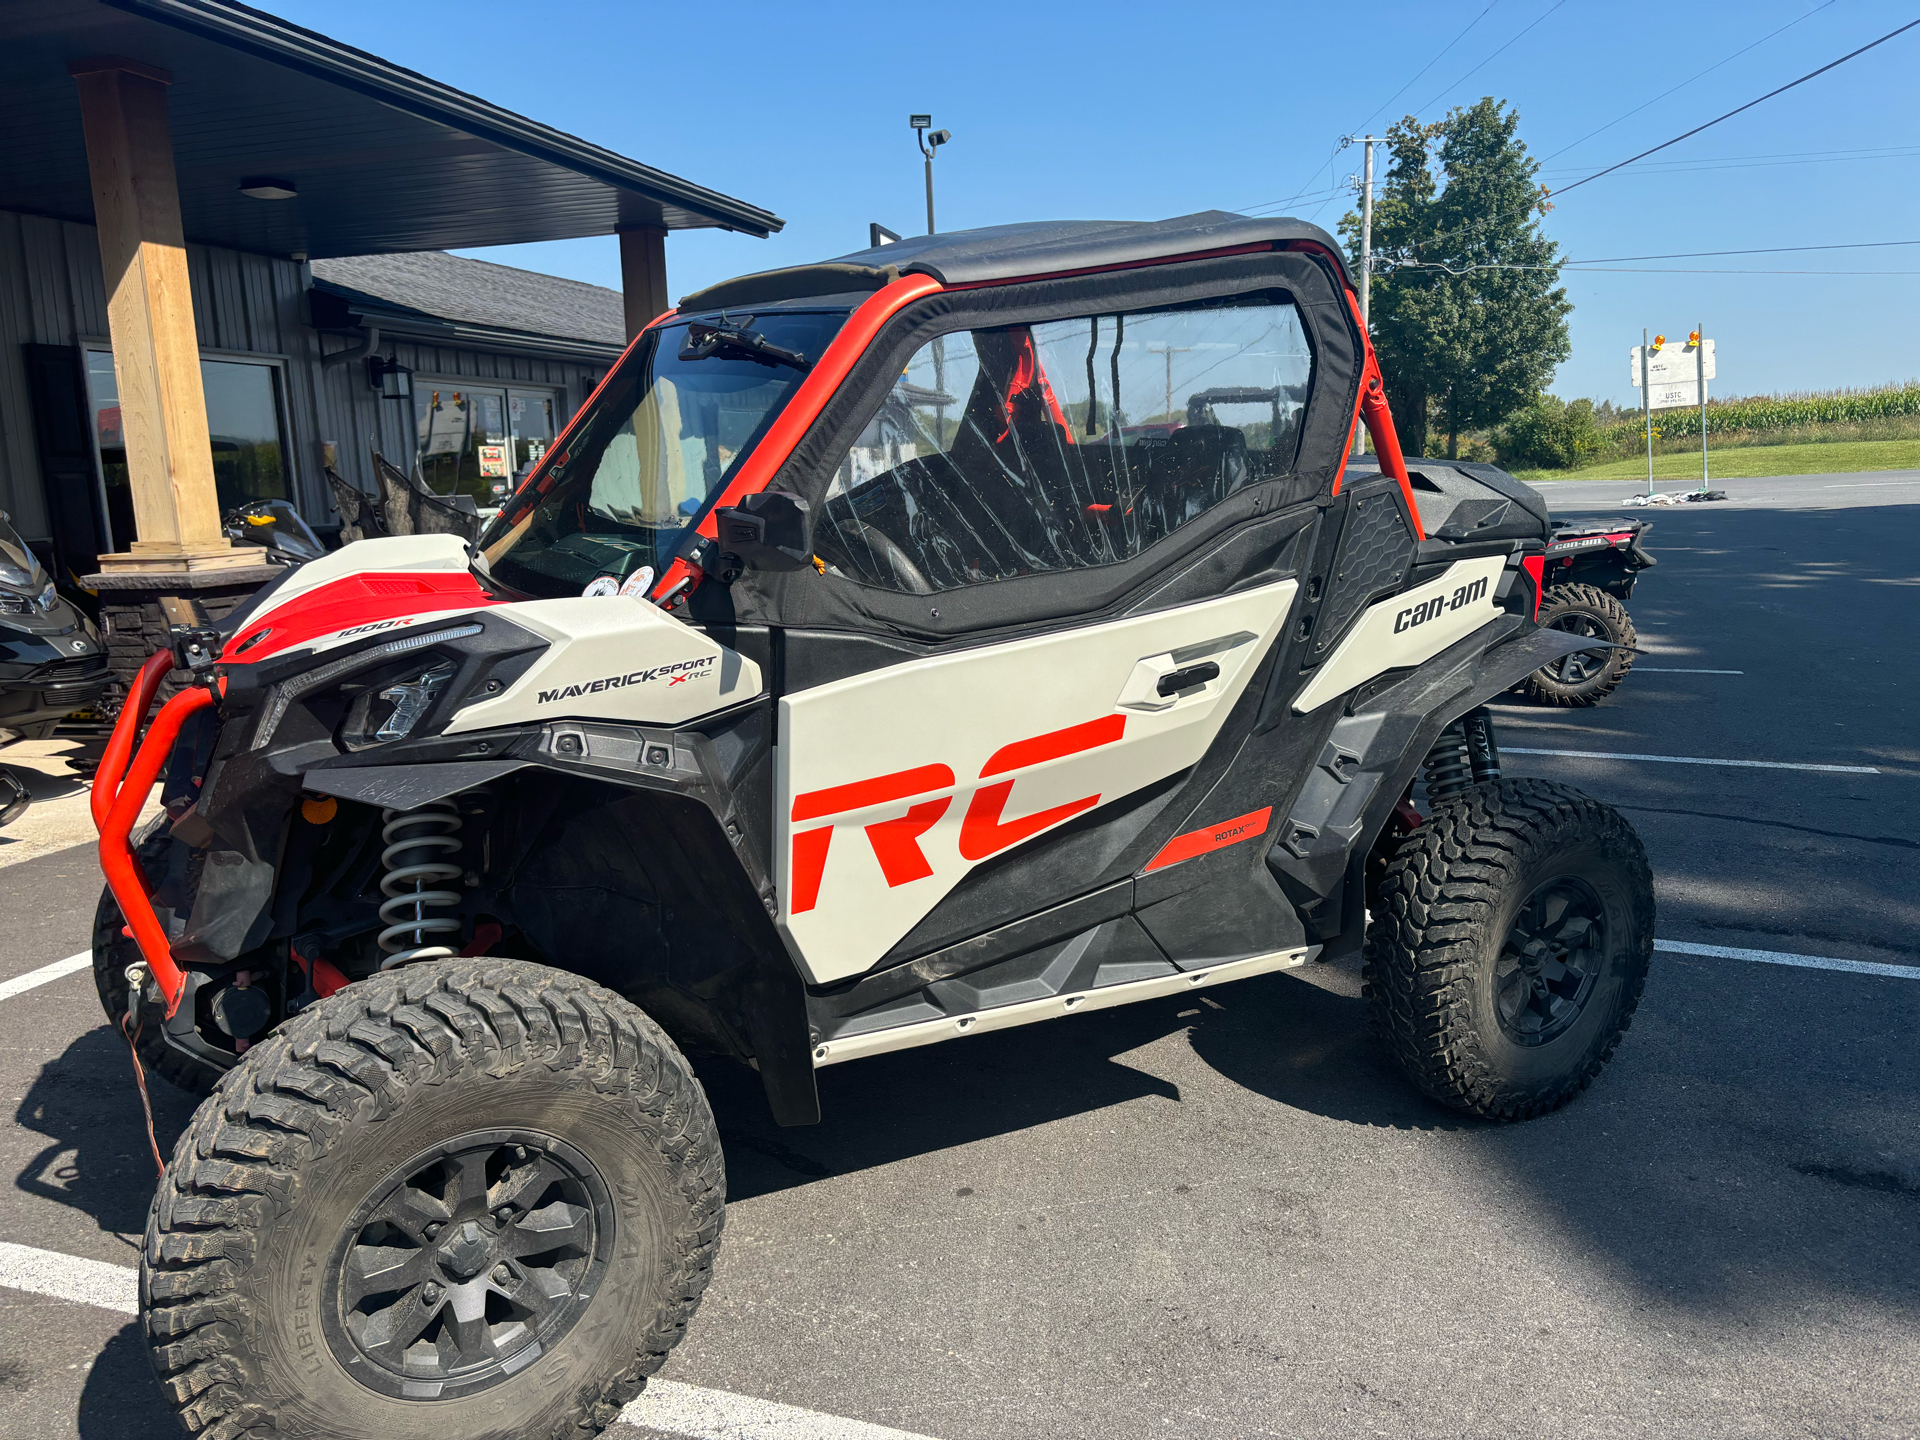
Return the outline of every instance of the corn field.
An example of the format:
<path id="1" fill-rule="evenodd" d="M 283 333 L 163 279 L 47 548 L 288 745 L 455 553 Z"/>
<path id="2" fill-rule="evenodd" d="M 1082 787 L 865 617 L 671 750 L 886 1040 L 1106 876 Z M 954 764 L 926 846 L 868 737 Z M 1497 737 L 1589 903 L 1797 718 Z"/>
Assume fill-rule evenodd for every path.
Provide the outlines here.
<path id="1" fill-rule="evenodd" d="M 1921 384 L 1910 382 L 1901 386 L 1709 400 L 1706 420 L 1710 441 L 1722 434 L 1798 430 L 1816 426 L 1895 420 L 1921 415 Z M 1659 411 L 1652 418 L 1656 440 L 1683 440 L 1700 436 L 1701 418 L 1698 407 Z M 1602 432 L 1606 449 L 1630 449 L 1644 441 L 1643 421 L 1637 417 L 1617 423 Z"/>

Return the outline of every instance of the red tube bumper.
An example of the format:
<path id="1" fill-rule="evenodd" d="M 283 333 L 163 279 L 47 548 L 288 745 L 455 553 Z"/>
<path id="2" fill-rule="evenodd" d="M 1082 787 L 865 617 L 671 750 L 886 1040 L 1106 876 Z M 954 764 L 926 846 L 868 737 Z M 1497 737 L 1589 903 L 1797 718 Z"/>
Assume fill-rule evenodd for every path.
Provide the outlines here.
<path id="1" fill-rule="evenodd" d="M 186 719 L 215 701 L 212 692 L 197 685 L 173 697 L 163 707 L 134 754 L 134 737 L 173 661 L 172 653 L 162 650 L 146 661 L 120 714 L 93 783 L 91 798 L 92 813 L 100 833 L 99 854 L 102 869 L 133 937 L 165 997 L 168 1018 L 177 1011 L 185 980 L 149 897 L 146 877 L 130 842 L 132 829 Z"/>

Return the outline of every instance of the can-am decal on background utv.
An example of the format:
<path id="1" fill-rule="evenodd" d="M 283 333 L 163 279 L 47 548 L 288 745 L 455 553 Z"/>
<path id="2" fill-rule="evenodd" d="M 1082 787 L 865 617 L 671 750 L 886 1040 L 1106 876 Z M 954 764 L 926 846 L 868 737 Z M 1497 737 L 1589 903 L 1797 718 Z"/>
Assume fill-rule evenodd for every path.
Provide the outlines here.
<path id="1" fill-rule="evenodd" d="M 1425 532 L 1338 249 L 1312 225 L 1212 213 L 1159 223 L 1052 222 L 941 236 L 733 281 L 689 297 L 640 336 L 472 550 L 449 536 L 367 540 L 289 571 L 212 631 L 188 631 L 148 665 L 109 748 L 94 796 L 107 877 L 95 947 L 101 998 L 153 1067 L 189 1087 L 216 1083 L 168 1165 L 143 1253 L 143 1317 L 156 1365 L 189 1428 L 203 1433 L 548 1435 L 605 1425 L 676 1343 L 704 1288 L 720 1233 L 724 1182 L 715 1126 L 685 1049 L 751 1061 L 782 1124 L 816 1121 L 818 1067 L 1255 975 L 1363 948 L 1374 1024 L 1417 1086 L 1468 1113 L 1513 1120 L 1559 1107 L 1598 1075 L 1632 1016 L 1652 950 L 1652 885 L 1638 839 L 1616 813 L 1563 786 L 1504 779 L 1484 701 L 1591 639 L 1538 628 L 1546 513 L 1526 487 L 1485 489 L 1507 519 L 1470 537 Z M 197 677 L 133 737 L 176 659 Z M 1346 471 L 1357 424 L 1371 432 L 1384 472 Z M 164 816 L 135 835 L 139 804 L 163 769 Z"/>

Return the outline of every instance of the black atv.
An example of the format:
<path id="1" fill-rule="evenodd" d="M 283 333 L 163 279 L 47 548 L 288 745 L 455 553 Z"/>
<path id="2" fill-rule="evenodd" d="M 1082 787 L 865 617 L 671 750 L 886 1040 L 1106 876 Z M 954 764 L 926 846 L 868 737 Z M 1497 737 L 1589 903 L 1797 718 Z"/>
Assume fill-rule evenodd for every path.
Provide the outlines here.
<path id="1" fill-rule="evenodd" d="M 1653 522 L 1616 517 L 1555 520 L 1545 559 L 1544 585 L 1539 620 L 1542 626 L 1608 642 L 1606 647 L 1573 652 L 1543 667 L 1523 682 L 1522 691 L 1537 702 L 1564 707 L 1594 706 L 1619 686 L 1632 667 L 1638 636 L 1624 604 L 1630 596 L 1640 572 L 1657 564 L 1642 544 Z"/>
<path id="2" fill-rule="evenodd" d="M 111 679 L 106 654 L 94 625 L 58 592 L 36 556 L 12 528 L 8 515 L 0 510 L 0 741 L 47 738 L 64 717 L 98 703 Z M 29 793 L 13 775 L 0 769 L 0 826 L 27 810 Z"/>

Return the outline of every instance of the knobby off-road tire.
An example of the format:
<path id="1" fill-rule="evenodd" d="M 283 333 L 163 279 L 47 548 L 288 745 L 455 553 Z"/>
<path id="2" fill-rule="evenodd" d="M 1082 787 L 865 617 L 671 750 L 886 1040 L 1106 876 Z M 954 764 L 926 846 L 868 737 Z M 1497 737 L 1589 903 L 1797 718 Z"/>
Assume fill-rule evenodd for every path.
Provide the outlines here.
<path id="1" fill-rule="evenodd" d="M 724 1219 L 724 1172 L 717 1131 L 704 1094 L 673 1042 L 637 1008 L 584 979 L 530 963 L 482 959 L 422 963 L 353 984 L 282 1026 L 227 1075 L 180 1139 L 156 1197 L 141 1264 L 141 1305 L 154 1368 L 190 1431 L 205 1436 L 592 1436 L 609 1424 L 678 1343 L 708 1283 Z M 544 1342 L 534 1354 L 510 1330 L 508 1292 L 553 1308 L 528 1328 Z M 485 1293 L 486 1347 L 463 1350 L 457 1299 Z M 430 1338 L 399 1356 L 374 1352 L 422 1318 L 411 1306 L 427 1307 Z M 496 1358 L 478 1372 L 445 1362 L 450 1347 Z M 523 1257 L 558 1237 L 568 1258 Z"/>
<path id="2" fill-rule="evenodd" d="M 1534 672 L 1523 683 L 1524 693 L 1536 702 L 1563 707 L 1594 706 L 1614 691 L 1628 675 L 1635 657 L 1631 649 L 1613 649 L 1595 655 L 1578 651 Z M 1543 595 L 1537 619 L 1542 627 L 1572 632 L 1630 647 L 1637 643 L 1636 633 L 1626 608 L 1612 595 L 1588 584 L 1566 584 L 1548 588 Z"/>
<path id="3" fill-rule="evenodd" d="M 122 1024 L 128 1008 L 127 967 L 142 958 L 138 945 L 124 934 L 125 919 L 111 890 L 103 887 L 93 926 L 93 970 L 96 986 L 109 1026 L 125 1036 Z M 149 979 L 143 990 L 139 1024 L 135 1030 L 135 1046 L 146 1074 L 158 1076 L 191 1095 L 206 1096 L 224 1072 L 168 1046 L 161 1036 L 165 999 L 156 981 Z M 158 877 L 171 842 L 165 814 L 155 817 L 135 837 L 138 858 L 151 879 Z"/>
<path id="4" fill-rule="evenodd" d="M 1506 780 L 1473 787 L 1444 803 L 1403 841 L 1389 863 L 1367 934 L 1363 987 L 1377 1036 L 1420 1089 L 1445 1104 L 1484 1118 L 1507 1121 L 1536 1117 L 1564 1105 L 1600 1074 L 1632 1020 L 1646 980 L 1655 932 L 1652 878 L 1640 839 L 1619 813 L 1571 788 L 1539 780 Z"/>

